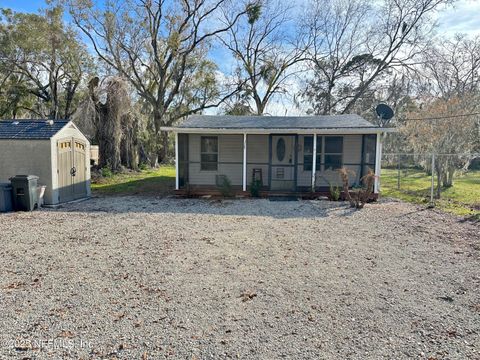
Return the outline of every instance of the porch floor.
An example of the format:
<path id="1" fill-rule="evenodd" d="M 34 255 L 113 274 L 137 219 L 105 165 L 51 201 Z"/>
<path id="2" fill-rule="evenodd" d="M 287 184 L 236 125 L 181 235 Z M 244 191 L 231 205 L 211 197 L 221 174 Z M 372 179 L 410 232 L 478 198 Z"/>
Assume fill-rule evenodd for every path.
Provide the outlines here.
<path id="1" fill-rule="evenodd" d="M 263 198 L 280 197 L 296 197 L 304 199 L 308 199 L 329 198 L 330 193 L 328 188 L 318 188 L 315 192 L 307 191 L 277 191 L 279 190 L 272 191 L 265 189 L 260 191 L 259 197 Z M 202 186 L 188 189 L 183 189 L 175 190 L 175 195 L 179 197 L 202 197 L 206 196 L 213 197 L 223 197 L 221 191 L 216 187 Z M 243 191 L 240 187 L 240 189 L 233 187 L 232 190 L 232 197 L 237 198 L 242 198 L 251 197 L 250 191 Z M 378 198 L 378 194 L 372 194 L 371 199 L 376 201 Z M 341 197 L 343 197 L 343 193 L 342 191 Z"/>

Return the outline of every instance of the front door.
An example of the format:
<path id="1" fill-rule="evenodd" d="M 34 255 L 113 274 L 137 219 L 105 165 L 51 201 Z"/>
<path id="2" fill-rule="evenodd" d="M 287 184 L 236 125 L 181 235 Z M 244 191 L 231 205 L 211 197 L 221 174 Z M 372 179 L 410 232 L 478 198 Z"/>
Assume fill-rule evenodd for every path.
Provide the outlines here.
<path id="1" fill-rule="evenodd" d="M 86 144 L 80 140 L 72 138 L 68 138 L 57 141 L 57 153 L 58 159 L 57 166 L 58 180 L 59 202 L 65 202 L 85 197 L 87 195 L 86 174 L 86 150 L 87 152 Z"/>
<path id="2" fill-rule="evenodd" d="M 290 191 L 294 191 L 296 186 L 295 177 L 295 168 L 296 164 L 295 153 L 296 135 L 271 135 L 271 190 Z"/>

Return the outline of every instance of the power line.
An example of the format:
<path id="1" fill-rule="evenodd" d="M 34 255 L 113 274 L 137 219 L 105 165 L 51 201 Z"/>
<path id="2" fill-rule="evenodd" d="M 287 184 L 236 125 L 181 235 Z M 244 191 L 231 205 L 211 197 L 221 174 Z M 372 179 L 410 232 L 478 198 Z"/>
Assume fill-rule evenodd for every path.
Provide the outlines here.
<path id="1" fill-rule="evenodd" d="M 413 118 L 399 119 L 399 121 L 421 121 L 440 120 L 444 120 L 454 118 L 465 117 L 469 116 L 480 115 L 480 111 L 475 113 L 461 114 L 446 116 L 433 117 L 419 118 Z"/>

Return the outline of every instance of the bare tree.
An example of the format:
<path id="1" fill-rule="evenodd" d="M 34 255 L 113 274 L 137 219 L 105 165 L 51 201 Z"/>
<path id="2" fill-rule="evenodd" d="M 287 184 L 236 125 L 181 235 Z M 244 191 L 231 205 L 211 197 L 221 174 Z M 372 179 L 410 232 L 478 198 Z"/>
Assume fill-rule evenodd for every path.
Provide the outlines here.
<path id="1" fill-rule="evenodd" d="M 436 98 L 427 103 L 423 104 L 422 108 L 408 114 L 408 118 L 419 119 L 408 121 L 400 128 L 415 153 L 436 153 L 436 170 L 438 181 L 437 197 L 439 197 L 442 184 L 446 187 L 452 186 L 455 170 L 464 167 L 471 160 L 469 154 L 475 152 L 475 147 L 480 137 L 479 115 L 459 116 L 469 114 L 472 109 L 468 107 L 472 102 L 472 98 L 465 97 L 452 97 L 446 100 Z"/>
<path id="2" fill-rule="evenodd" d="M 409 117 L 420 118 L 427 118 L 438 117 L 442 119 L 423 122 L 416 121 L 408 122 L 402 127 L 402 131 L 406 136 L 407 143 L 416 151 L 431 152 L 450 155 L 437 155 L 436 168 L 439 183 L 447 187 L 452 185 L 455 170 L 462 168 L 466 169 L 474 158 L 474 154 L 480 150 L 480 117 L 476 115 L 467 115 L 478 113 L 480 109 L 480 37 L 469 38 L 460 34 L 451 39 L 432 43 L 421 57 L 422 61 L 418 71 L 416 98 L 419 109 L 411 113 Z"/>
<path id="3" fill-rule="evenodd" d="M 351 91 L 345 91 L 354 87 L 353 73 L 360 70 L 373 60 L 371 55 L 367 53 L 367 45 L 371 34 L 365 29 L 365 25 L 372 13 L 372 9 L 368 1 L 362 0 L 347 1 L 339 0 L 335 1 L 328 1 L 312 2 L 311 11 L 305 17 L 305 27 L 309 29 L 313 40 L 312 45 L 308 50 L 308 57 L 313 67 L 314 76 L 306 90 L 305 94 L 313 104 L 313 112 L 319 114 L 329 114 L 335 111 L 351 97 Z"/>
<path id="4" fill-rule="evenodd" d="M 425 52 L 422 58 L 422 62 L 420 82 L 420 94 L 438 97 L 445 99 L 452 97 L 463 96 L 469 96 L 480 91 L 480 37 L 468 38 L 466 35 L 458 34 L 452 39 L 444 39 L 440 41 L 432 43 Z"/>
<path id="5" fill-rule="evenodd" d="M 285 86 L 289 78 L 295 74 L 293 67 L 304 60 L 305 46 L 301 41 L 300 33 L 295 33 L 295 26 L 290 21 L 291 8 L 282 1 L 276 0 L 267 0 L 262 2 L 258 2 L 248 8 L 248 16 L 238 20 L 225 12 L 224 20 L 230 30 L 223 34 L 220 38 L 224 46 L 230 50 L 237 62 L 236 75 L 242 88 L 241 97 L 232 109 L 233 113 L 239 112 L 251 112 L 261 116 L 265 111 L 267 105 L 275 95 L 287 92 Z M 250 106 L 250 101 L 254 104 L 254 108 L 247 109 L 246 105 Z"/>
<path id="6" fill-rule="evenodd" d="M 89 0 L 68 0 L 73 20 L 90 40 L 98 56 L 109 66 L 119 72 L 122 77 L 126 78 L 150 107 L 153 115 L 156 134 L 161 134 L 163 146 L 159 155 L 161 160 L 165 159 L 168 146 L 168 134 L 159 132 L 161 126 L 170 125 L 180 118 L 207 108 L 218 106 L 230 93 L 220 94 L 212 76 L 212 63 L 207 61 L 205 57 L 211 40 L 228 30 L 247 10 L 243 9 L 234 15 L 231 24 L 220 24 L 217 19 L 220 9 L 228 5 L 228 0 L 181 0 L 177 1 L 155 0 L 125 0 L 114 2 L 108 2 L 102 7 L 95 8 Z M 194 79 L 198 83 L 188 83 L 189 79 Z"/>
<path id="7" fill-rule="evenodd" d="M 310 56 L 315 76 L 305 91 L 306 98 L 313 104 L 313 113 L 348 113 L 353 111 L 361 99 L 371 97 L 377 83 L 383 81 L 382 76 L 386 76 L 388 72 L 398 68 L 414 70 L 416 59 L 425 48 L 434 24 L 431 17 L 437 9 L 452 2 L 451 0 L 386 0 L 377 4 L 362 0 L 325 0 L 311 7 L 315 10 L 306 24 L 311 31 L 314 42 Z"/>

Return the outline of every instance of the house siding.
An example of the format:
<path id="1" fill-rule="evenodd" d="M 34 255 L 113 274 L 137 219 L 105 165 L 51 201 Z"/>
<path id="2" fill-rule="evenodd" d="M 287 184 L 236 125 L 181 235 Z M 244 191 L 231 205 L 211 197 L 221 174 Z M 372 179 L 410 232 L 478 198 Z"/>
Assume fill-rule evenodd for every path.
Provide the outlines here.
<path id="1" fill-rule="evenodd" d="M 268 186 L 269 182 L 269 139 L 269 135 L 247 135 L 247 185 L 251 185 L 253 174 L 253 169 L 261 169 L 262 171 L 263 186 Z"/>
<path id="2" fill-rule="evenodd" d="M 243 177 L 243 135 L 215 135 L 189 134 L 189 184 L 194 185 L 216 185 L 216 175 L 224 175 L 228 177 L 232 185 L 237 186 L 241 186 Z M 202 136 L 218 136 L 218 169 L 215 171 L 209 171 L 201 170 L 200 164 L 201 144 L 200 140 Z"/>

